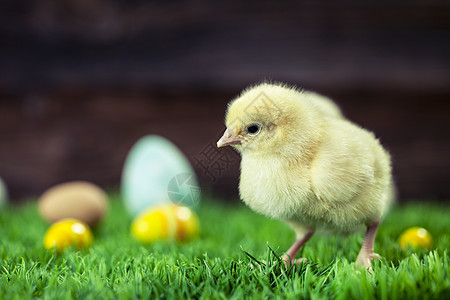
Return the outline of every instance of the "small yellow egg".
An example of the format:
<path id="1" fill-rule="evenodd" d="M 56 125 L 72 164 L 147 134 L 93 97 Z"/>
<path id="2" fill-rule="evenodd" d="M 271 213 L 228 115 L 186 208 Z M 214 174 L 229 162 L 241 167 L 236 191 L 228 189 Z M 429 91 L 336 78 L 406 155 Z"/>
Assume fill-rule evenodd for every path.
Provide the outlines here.
<path id="1" fill-rule="evenodd" d="M 44 238 L 44 247 L 47 249 L 51 249 L 56 248 L 57 251 L 61 251 L 66 248 L 72 246 L 77 249 L 86 248 L 92 245 L 93 241 L 93 236 L 91 231 L 87 224 L 83 222 L 76 219 L 64 219 L 60 221 L 53 224 L 48 230 Z"/>
<path id="2" fill-rule="evenodd" d="M 172 209 L 176 220 L 177 227 L 176 232 L 176 236 L 177 240 L 183 242 L 187 242 L 197 238 L 200 232 L 200 223 L 198 218 L 194 212 L 190 208 L 181 206 L 174 205 Z"/>
<path id="3" fill-rule="evenodd" d="M 175 238 L 176 226 L 175 220 L 173 216 L 172 207 L 166 205 L 164 206 L 159 206 L 152 208 L 148 209 L 137 216 L 131 225 L 131 232 L 134 237 L 138 240 L 144 243 L 151 243 L 160 240 L 167 240 Z"/>
<path id="4" fill-rule="evenodd" d="M 412 227 L 403 232 L 399 238 L 399 242 L 402 248 L 404 249 L 409 246 L 413 247 L 414 248 L 431 248 L 432 244 L 432 239 L 431 235 L 426 229 L 419 227 Z"/>
<path id="5" fill-rule="evenodd" d="M 131 233 L 136 239 L 144 243 L 151 243 L 160 240 L 176 240 L 181 242 L 185 242 L 193 240 L 199 235 L 200 225 L 198 218 L 192 210 L 186 207 L 180 206 L 171 203 L 148 209 L 136 217 L 131 226 Z"/>

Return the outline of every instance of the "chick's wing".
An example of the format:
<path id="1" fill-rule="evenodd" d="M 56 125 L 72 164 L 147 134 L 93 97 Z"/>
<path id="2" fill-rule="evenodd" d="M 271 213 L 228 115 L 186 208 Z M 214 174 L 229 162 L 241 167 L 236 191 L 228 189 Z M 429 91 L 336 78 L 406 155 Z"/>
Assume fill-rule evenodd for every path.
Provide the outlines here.
<path id="1" fill-rule="evenodd" d="M 315 155 L 311 164 L 311 181 L 314 194 L 320 199 L 327 201 L 332 201 L 345 202 L 349 201 L 360 191 L 362 187 L 373 182 L 375 178 L 374 162 L 375 158 L 372 147 L 376 147 L 376 141 L 371 133 L 367 132 L 345 120 L 336 120 L 331 123 L 326 132 L 320 147 Z"/>

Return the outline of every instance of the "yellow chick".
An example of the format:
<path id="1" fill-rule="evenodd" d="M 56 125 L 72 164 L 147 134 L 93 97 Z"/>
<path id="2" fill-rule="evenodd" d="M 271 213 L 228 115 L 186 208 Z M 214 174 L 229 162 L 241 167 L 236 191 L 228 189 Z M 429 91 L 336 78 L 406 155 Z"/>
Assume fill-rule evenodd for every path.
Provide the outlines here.
<path id="1" fill-rule="evenodd" d="M 303 244 L 309 240 L 315 231 L 324 231 L 348 234 L 367 226 L 365 238 L 356 263 L 370 269 L 371 260 L 380 257 L 373 252 L 373 245 L 380 220 L 393 196 L 390 156 L 371 132 L 359 127 L 343 117 L 339 109 L 330 99 L 312 92 L 303 91 L 283 84 L 262 83 L 244 90 L 238 98 L 230 102 L 226 115 L 226 131 L 217 143 L 218 147 L 233 145 L 241 154 L 241 172 L 239 188 L 242 200 L 255 211 L 270 217 L 285 221 L 296 233 L 297 239 L 284 257 L 286 265 L 303 261 L 294 259 Z"/>

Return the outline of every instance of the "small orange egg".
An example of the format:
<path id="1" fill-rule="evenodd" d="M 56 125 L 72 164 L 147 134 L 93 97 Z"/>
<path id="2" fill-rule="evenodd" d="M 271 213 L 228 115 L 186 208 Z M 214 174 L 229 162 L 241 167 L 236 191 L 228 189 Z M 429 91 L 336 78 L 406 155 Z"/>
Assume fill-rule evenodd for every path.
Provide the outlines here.
<path id="1" fill-rule="evenodd" d="M 66 248 L 71 246 L 77 249 L 87 248 L 92 245 L 93 241 L 93 236 L 91 231 L 87 224 L 83 222 L 76 219 L 64 219 L 60 221 L 53 224 L 48 230 L 44 238 L 44 247 L 47 249 L 51 249 L 56 248 L 57 251 L 61 251 Z"/>
<path id="2" fill-rule="evenodd" d="M 410 246 L 414 248 L 428 248 L 428 249 L 432 247 L 432 239 L 431 235 L 426 229 L 419 227 L 412 227 L 403 232 L 399 238 L 399 242 L 402 248 L 404 249 Z"/>
<path id="3" fill-rule="evenodd" d="M 174 216 L 176 220 L 177 227 L 176 232 L 176 236 L 177 240 L 183 242 L 187 242 L 197 238 L 200 232 L 200 223 L 198 218 L 194 212 L 189 208 L 187 207 L 174 205 L 172 209 L 173 209 Z"/>

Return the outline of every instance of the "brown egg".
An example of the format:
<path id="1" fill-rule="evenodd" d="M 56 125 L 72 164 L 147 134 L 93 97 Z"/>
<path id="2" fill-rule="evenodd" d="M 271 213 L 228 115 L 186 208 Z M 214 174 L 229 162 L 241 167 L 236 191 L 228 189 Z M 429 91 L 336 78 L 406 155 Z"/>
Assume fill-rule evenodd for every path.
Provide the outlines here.
<path id="1" fill-rule="evenodd" d="M 66 218 L 73 218 L 81 220 L 90 225 L 95 225 L 102 218 L 106 211 L 108 205 L 106 193 L 99 187 L 91 183 L 82 181 L 74 181 L 56 185 L 49 189 L 39 198 L 38 203 L 39 210 L 42 216 L 48 221 L 53 222 Z"/>

